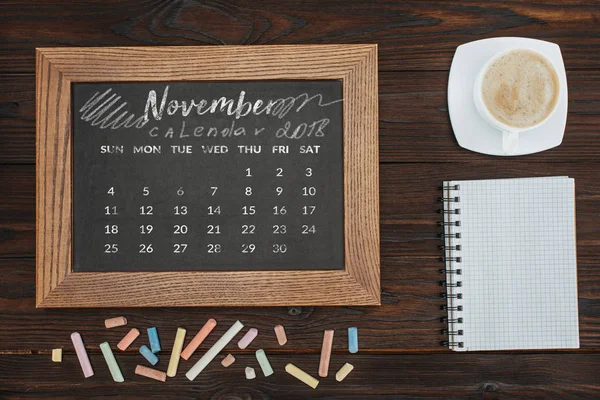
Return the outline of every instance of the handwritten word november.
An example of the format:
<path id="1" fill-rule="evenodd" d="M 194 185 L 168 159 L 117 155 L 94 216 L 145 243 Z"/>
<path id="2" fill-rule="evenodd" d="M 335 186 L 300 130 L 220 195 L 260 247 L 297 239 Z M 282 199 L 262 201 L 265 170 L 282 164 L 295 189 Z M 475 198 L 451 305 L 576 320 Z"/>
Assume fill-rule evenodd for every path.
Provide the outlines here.
<path id="1" fill-rule="evenodd" d="M 121 100 L 122 96 L 115 93 L 111 87 L 103 92 L 96 92 L 80 109 L 81 119 L 101 129 L 142 128 L 150 121 L 151 117 L 157 121 L 163 120 L 165 113 L 170 116 L 180 113 L 184 117 L 189 116 L 192 111 L 199 115 L 225 113 L 238 119 L 248 115 L 267 115 L 282 119 L 290 112 L 299 112 L 311 102 L 316 102 L 318 106 L 325 107 L 343 100 L 340 99 L 324 103 L 322 94 L 316 94 L 311 96 L 307 93 L 302 93 L 296 96 L 266 100 L 258 99 L 251 101 L 246 101 L 246 92 L 242 90 L 236 98 L 221 97 L 210 101 L 205 99 L 197 101 L 193 99 L 189 100 L 168 100 L 169 85 L 166 85 L 159 103 L 156 90 L 150 90 L 147 96 L 144 113 L 138 116 L 125 108 L 128 103 Z"/>

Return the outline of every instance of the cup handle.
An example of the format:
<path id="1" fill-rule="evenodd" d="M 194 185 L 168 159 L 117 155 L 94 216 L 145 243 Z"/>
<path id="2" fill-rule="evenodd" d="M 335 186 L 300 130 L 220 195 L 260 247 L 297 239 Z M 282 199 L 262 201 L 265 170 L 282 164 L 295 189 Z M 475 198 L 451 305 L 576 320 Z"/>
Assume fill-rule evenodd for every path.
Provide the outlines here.
<path id="1" fill-rule="evenodd" d="M 502 131 L 502 140 L 503 150 L 506 155 L 513 155 L 517 152 L 519 141 L 519 132 Z"/>

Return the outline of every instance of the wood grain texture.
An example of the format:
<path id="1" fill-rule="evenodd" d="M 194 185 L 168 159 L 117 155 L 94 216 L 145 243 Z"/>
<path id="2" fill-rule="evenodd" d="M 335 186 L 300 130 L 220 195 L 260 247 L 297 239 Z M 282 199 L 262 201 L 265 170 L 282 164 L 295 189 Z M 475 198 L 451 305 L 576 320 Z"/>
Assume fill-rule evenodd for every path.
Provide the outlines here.
<path id="1" fill-rule="evenodd" d="M 0 13 L 7 17 L 0 26 L 3 49 L 0 53 L 0 72 L 33 72 L 34 48 L 56 46 L 220 45 L 224 44 L 379 43 L 381 59 L 380 68 L 387 71 L 414 70 L 447 70 L 455 48 L 466 41 L 499 36 L 524 36 L 556 42 L 562 47 L 568 69 L 597 69 L 600 61 L 600 47 L 598 19 L 600 15 L 595 3 L 581 0 L 547 0 L 532 2 L 516 2 L 465 0 L 459 2 L 412 0 L 400 2 L 380 1 L 289 1 L 269 0 L 253 3 L 240 0 L 223 2 L 207 1 L 146 1 L 66 2 L 58 0 L 38 1 L 2 3 Z"/>
<path id="2" fill-rule="evenodd" d="M 297 46 L 157 47 L 100 48 L 37 48 L 36 118 L 37 216 L 36 223 L 37 307 L 126 307 L 189 306 L 362 305 L 380 305 L 379 188 L 377 61 L 377 45 L 301 45 Z M 164 272 L 72 272 L 72 177 L 71 82 L 110 82 L 219 80 L 236 81 L 268 79 L 309 80 L 330 79 L 343 80 L 344 211 L 345 269 L 341 271 L 241 271 L 219 272 L 206 271 Z"/>
<path id="3" fill-rule="evenodd" d="M 106 340 L 116 344 L 134 326 L 142 332 L 141 339 L 146 340 L 145 329 L 156 325 L 160 332 L 174 332 L 177 326 L 186 327 L 190 339 L 210 317 L 219 320 L 215 332 L 203 345 L 205 349 L 236 320 L 241 320 L 249 326 L 258 328 L 260 334 L 255 340 L 257 348 L 288 353 L 304 351 L 318 354 L 324 329 L 336 329 L 333 351 L 342 351 L 347 347 L 346 330 L 347 326 L 358 326 L 361 352 L 374 353 L 405 352 L 449 352 L 439 346 L 441 325 L 439 318 L 445 314 L 438 308 L 443 302 L 438 293 L 442 291 L 438 283 L 442 277 L 439 273 L 440 264 L 436 258 L 413 258 L 392 253 L 393 243 L 383 245 L 382 268 L 382 305 L 378 307 L 306 307 L 230 308 L 78 309 L 35 309 L 35 294 L 34 261 L 30 259 L 0 259 L 0 319 L 6 327 L 0 331 L 0 351 L 50 351 L 53 347 L 69 341 L 70 332 L 77 330 L 92 342 L 99 343 Z M 581 350 L 569 350 L 573 352 L 599 351 L 600 344 L 600 262 L 596 260 L 580 259 L 578 263 L 580 332 Z M 122 314 L 130 321 L 128 326 L 114 330 L 104 330 L 103 319 Z M 277 323 L 285 326 L 289 342 L 283 349 L 277 345 L 273 328 Z M 137 342 L 129 351 L 135 353 L 141 342 Z"/>
<path id="4" fill-rule="evenodd" d="M 419 349 L 431 351 L 437 348 L 440 311 L 438 294 L 439 242 L 435 235 L 439 233 L 436 197 L 440 194 L 437 189 L 443 179 L 450 177 L 457 179 L 557 175 L 564 174 L 575 177 L 577 185 L 578 266 L 582 349 L 600 349 L 600 271 L 597 258 L 600 234 L 597 219 L 600 197 L 600 184 L 597 179 L 598 163 L 556 163 L 552 164 L 522 163 L 508 159 L 501 159 L 495 163 L 466 165 L 462 163 L 450 164 L 443 167 L 433 164 L 383 164 L 381 170 L 382 306 L 380 310 L 361 309 L 303 308 L 301 315 L 291 319 L 286 308 L 241 310 L 237 309 L 179 310 L 122 310 L 151 325 L 167 326 L 172 319 L 181 320 L 191 330 L 196 329 L 209 317 L 222 315 L 231 319 L 243 318 L 245 314 L 252 321 L 265 321 L 260 331 L 271 331 L 270 326 L 284 321 L 293 324 L 302 319 L 301 326 L 293 329 L 317 332 L 332 324 L 339 328 L 355 325 L 365 329 L 361 335 L 361 343 L 372 349 Z M 19 328 L 9 330 L 0 338 L 6 349 L 42 348 L 48 348 L 75 326 L 85 329 L 85 333 L 95 335 L 95 321 L 104 319 L 105 312 L 101 310 L 58 310 L 48 313 L 33 309 L 33 277 L 26 285 L 16 290 L 30 295 L 5 300 L 2 316 L 12 323 L 18 323 Z M 34 234 L 33 191 L 34 166 L 12 166 L 2 169 L 6 174 L 0 176 L 0 187 L 11 187 L 11 191 L 0 192 L 0 220 L 9 234 L 0 244 L 3 256 L 33 255 Z M 2 276 L 11 276 L 10 271 L 18 269 L 20 276 L 32 266 L 13 263 L 6 259 L 6 269 Z M 36 329 L 40 321 L 53 324 L 57 327 L 51 336 Z M 295 342 L 293 347 L 318 348 L 319 339 Z M 14 226 L 26 226 L 26 241 Z M 13 253 L 14 248 L 30 249 L 20 254 Z"/>
<path id="5" fill-rule="evenodd" d="M 269 0 L 258 2 L 234 1 L 150 1 L 118 0 L 71 2 L 57 0 L 0 2 L 0 141 L 0 389 L 0 399 L 120 397 L 135 398 L 204 398 L 213 400 L 296 399 L 364 400 L 369 399 L 588 399 L 597 398 L 600 343 L 600 232 L 599 135 L 600 113 L 600 4 L 581 0 L 498 1 L 494 0 L 317 1 Z M 35 54 L 35 47 L 242 44 L 293 44 L 298 43 L 377 43 L 379 47 L 379 121 L 381 241 L 381 307 L 296 307 L 109 309 L 35 309 Z M 442 179 L 567 175 L 575 177 L 577 189 L 578 272 L 581 349 L 548 353 L 501 353 L 453 354 L 439 347 L 439 304 L 436 196 Z M 448 71 L 456 46 L 469 41 L 497 36 L 523 36 L 556 42 L 562 47 L 569 87 L 569 112 L 565 140 L 560 147 L 534 155 L 508 159 L 475 154 L 458 147 L 449 123 L 446 101 Z M 79 328 L 90 348 L 107 339 L 114 345 L 126 333 L 101 329 L 104 318 L 125 313 L 140 328 L 155 325 L 172 336 L 179 325 L 195 331 L 211 316 L 223 322 L 215 332 L 223 333 L 227 324 L 240 319 L 260 329 L 256 345 L 265 348 L 276 371 L 275 377 L 247 382 L 236 374 L 255 359 L 250 353 L 238 354 L 237 371 L 211 366 L 193 384 L 181 376 L 164 384 L 136 377 L 119 386 L 113 383 L 97 348 L 90 353 L 97 373 L 93 380 L 83 380 L 69 342 L 69 334 Z M 279 371 L 289 360 L 316 374 L 323 328 L 342 331 L 352 324 L 359 327 L 360 353 L 347 358 L 341 341 L 334 340 L 334 369 L 347 360 L 357 366 L 344 383 L 323 382 L 316 392 Z M 139 360 L 135 345 L 125 354 L 115 354 L 128 377 Z M 271 328 L 279 322 L 285 326 L 291 341 L 284 347 L 277 346 Z M 50 349 L 65 344 L 65 363 L 50 363 Z"/>
<path id="6" fill-rule="evenodd" d="M 368 62 L 376 62 L 371 55 L 376 52 L 377 45 L 356 44 L 354 45 L 284 45 L 262 46 L 186 46 L 102 47 L 39 48 L 36 50 L 71 82 L 124 82 L 211 80 L 221 81 L 285 79 L 292 80 L 346 79 L 352 72 L 358 74 L 360 78 L 367 79 L 361 75 L 372 70 Z M 354 86 L 354 90 L 363 89 Z"/>
<path id="7" fill-rule="evenodd" d="M 256 380 L 249 382 L 244 379 L 244 367 L 251 366 L 260 370 L 253 353 L 237 354 L 232 343 L 191 383 L 183 374 L 197 360 L 181 361 L 178 375 L 163 383 L 134 375 L 135 366 L 144 361 L 141 355 L 114 353 L 126 380 L 122 385 L 113 382 L 101 354 L 94 349 L 90 357 L 95 373 L 93 377 L 84 379 L 73 351 L 67 349 L 60 364 L 51 362 L 49 354 L 0 356 L 0 395 L 3 399 L 50 398 L 64 397 L 88 399 L 112 396 L 123 397 L 126 392 L 128 399 L 156 399 L 266 400 L 327 399 L 334 400 L 451 399 L 474 398 L 491 399 L 594 399 L 600 389 L 596 374 L 600 366 L 600 356 L 596 354 L 499 354 L 389 355 L 333 354 L 330 370 L 336 371 L 347 361 L 356 367 L 342 383 L 336 382 L 334 377 L 322 378 L 316 391 L 284 372 L 284 366 L 290 361 L 316 377 L 319 355 L 268 355 L 275 374 L 265 379 L 258 371 Z M 218 361 L 229 351 L 236 355 L 236 362 L 228 368 L 223 368 Z M 155 368 L 165 370 L 168 361 L 164 355 Z M 34 370 L 39 372 L 34 375 L 29 373 Z"/>
<path id="8" fill-rule="evenodd" d="M 412 257 L 433 259 L 439 257 L 436 236 L 439 231 L 437 224 L 440 216 L 435 213 L 439 206 L 436 202 L 439 193 L 437 189 L 444 179 L 510 178 L 528 176 L 568 175 L 576 179 L 577 233 L 578 259 L 596 259 L 600 249 L 600 226 L 596 220 L 600 206 L 600 183 L 596 177 L 600 163 L 538 163 L 520 162 L 505 157 L 488 163 L 453 163 L 441 165 L 428 163 L 398 164 L 382 164 L 380 173 L 381 255 Z M 13 165 L 0 168 L 0 186 L 12 188 L 0 193 L 0 257 L 35 256 L 35 211 L 33 207 L 35 195 L 35 167 L 26 165 Z"/>
<path id="9" fill-rule="evenodd" d="M 473 153 L 458 147 L 449 122 L 446 100 L 448 71 L 420 71 L 416 72 L 379 72 L 379 150 L 381 162 L 433 162 L 438 163 L 461 162 L 491 162 L 494 157 Z M 600 117 L 596 111 L 600 106 L 600 99 L 596 94 L 600 89 L 600 71 L 568 71 L 569 99 L 569 114 L 564 140 L 559 147 L 536 154 L 524 156 L 518 159 L 533 162 L 576 162 L 597 161 L 600 150 L 600 137 L 597 127 L 600 123 Z M 35 163 L 35 78 L 33 74 L 17 75 L 0 75 L 0 163 Z"/>
<path id="10" fill-rule="evenodd" d="M 70 82 L 39 51 L 37 55 L 36 99 L 36 236 L 36 304 L 41 305 L 48 296 L 61 284 L 71 271 L 72 213 L 72 167 L 71 112 L 71 91 Z"/>

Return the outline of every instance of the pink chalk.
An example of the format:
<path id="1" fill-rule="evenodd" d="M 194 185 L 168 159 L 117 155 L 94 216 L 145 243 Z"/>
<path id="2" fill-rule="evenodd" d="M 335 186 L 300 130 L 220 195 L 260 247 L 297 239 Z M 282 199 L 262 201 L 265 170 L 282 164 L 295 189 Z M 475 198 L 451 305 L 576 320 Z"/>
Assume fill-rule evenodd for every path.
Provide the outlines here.
<path id="1" fill-rule="evenodd" d="M 276 325 L 274 328 L 275 333 L 279 344 L 281 346 L 285 345 L 287 342 L 287 338 L 285 330 L 283 326 L 281 325 Z"/>
<path id="2" fill-rule="evenodd" d="M 94 373 L 88 357 L 88 355 L 83 343 L 81 336 L 78 332 L 71 333 L 71 338 L 79 361 L 85 378 L 87 378 L 94 375 Z"/>
<path id="3" fill-rule="evenodd" d="M 328 371 L 329 367 L 332 348 L 334 334 L 334 330 L 325 330 L 324 335 L 322 347 L 319 367 L 318 371 L 318 375 L 323 378 L 328 376 Z"/>
<path id="4" fill-rule="evenodd" d="M 237 346 L 241 349 L 246 349 L 251 342 L 256 338 L 258 334 L 258 330 L 255 328 L 251 328 L 239 341 Z"/>
<path id="5" fill-rule="evenodd" d="M 228 367 L 234 363 L 235 362 L 235 358 L 233 355 L 229 354 L 221 361 L 221 363 L 224 367 Z"/>

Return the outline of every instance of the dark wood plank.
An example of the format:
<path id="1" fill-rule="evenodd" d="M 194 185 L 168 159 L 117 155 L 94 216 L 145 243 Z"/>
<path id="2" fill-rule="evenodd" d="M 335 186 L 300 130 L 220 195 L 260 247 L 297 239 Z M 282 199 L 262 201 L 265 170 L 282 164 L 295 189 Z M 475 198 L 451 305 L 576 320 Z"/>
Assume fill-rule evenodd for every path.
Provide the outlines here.
<path id="1" fill-rule="evenodd" d="M 470 169 L 458 164 L 449 164 L 442 168 L 434 164 L 384 164 L 381 171 L 382 251 L 382 307 L 368 308 L 302 308 L 299 315 L 285 308 L 249 309 L 221 309 L 39 310 L 34 309 L 34 259 L 4 259 L 1 264 L 0 319 L 7 328 L 0 331 L 0 350 L 48 349 L 61 340 L 67 340 L 70 332 L 77 329 L 94 338 L 104 332 L 101 327 L 103 319 L 110 315 L 125 313 L 141 327 L 157 325 L 163 329 L 175 329 L 170 321 L 177 321 L 192 331 L 200 328 L 203 321 L 212 316 L 223 318 L 220 330 L 237 318 L 250 323 L 260 320 L 259 329 L 272 336 L 272 326 L 281 323 L 289 327 L 291 336 L 300 335 L 298 346 L 307 349 L 317 349 L 321 340 L 319 333 L 326 328 L 344 329 L 352 324 L 361 327 L 361 347 L 372 349 L 411 349 L 436 350 L 439 339 L 439 286 L 437 238 L 437 187 L 444 178 L 468 179 L 490 177 L 513 177 L 535 175 L 567 174 L 576 178 L 577 189 L 581 338 L 582 348 L 600 348 L 600 270 L 597 258 L 599 242 L 597 216 L 600 187 L 596 174 L 598 164 L 550 164 L 520 163 L 504 159 L 505 162 L 477 164 Z M 0 192 L 0 253 L 2 257 L 34 256 L 34 166 L 5 166 L 0 171 L 0 187 L 11 188 Z M 124 332 L 111 332 L 111 340 L 116 341 Z M 53 326 L 50 330 L 42 330 L 39 326 Z"/>
<path id="2" fill-rule="evenodd" d="M 597 7 L 589 2 L 548 0 L 532 2 L 472 1 L 429 1 L 418 0 L 398 2 L 380 1 L 375 2 L 353 1 L 302 2 L 273 0 L 250 3 L 240 0 L 224 2 L 204 2 L 188 1 L 170 2 L 146 1 L 68 2 L 56 1 L 4 2 L 0 7 L 0 15 L 6 16 L 0 26 L 0 72 L 34 72 L 34 47 L 64 46 L 201 45 L 223 44 L 358 43 L 380 43 L 380 66 L 382 70 L 447 70 L 456 46 L 467 41 L 496 36 L 524 36 L 553 41 L 562 46 L 568 68 L 597 69 L 600 58 L 600 45 Z"/>
<path id="3" fill-rule="evenodd" d="M 505 158 L 491 156 L 475 153 L 459 147 L 453 133 L 448 114 L 447 95 L 448 72 L 383 72 L 379 76 L 380 118 L 380 162 L 506 162 Z M 585 71 L 570 71 L 567 75 L 569 90 L 568 119 L 563 143 L 556 148 L 536 154 L 512 158 L 511 161 L 544 162 L 574 162 L 597 161 L 600 149 L 600 136 L 597 127 L 600 123 L 600 117 L 596 111 L 600 105 L 594 94 L 600 92 L 600 73 Z"/>
<path id="4" fill-rule="evenodd" d="M 464 0 L 457 1 L 299 1 L 287 0 L 204 2 L 188 0 L 175 2 L 119 0 L 76 2 L 38 1 L 0 3 L 0 34 L 0 164 L 34 164 L 35 117 L 34 48 L 40 46 L 71 46 L 335 43 L 379 43 L 380 82 L 380 160 L 385 163 L 407 163 L 381 166 L 382 307 L 174 309 L 35 310 L 34 231 L 34 168 L 30 165 L 0 166 L 0 354 L 0 399 L 124 397 L 131 398 L 292 399 L 318 398 L 334 399 L 547 398 L 591 399 L 600 392 L 597 376 L 600 365 L 600 278 L 598 216 L 600 189 L 596 174 L 599 169 L 598 96 L 600 89 L 600 6 L 579 0 L 540 0 L 533 2 Z M 569 175 L 576 178 L 578 217 L 578 269 L 581 351 L 545 353 L 458 354 L 438 349 L 439 316 L 437 243 L 436 187 L 445 178 L 519 177 L 532 175 Z M 447 72 L 456 47 L 468 41 L 497 36 L 524 36 L 553 41 L 561 46 L 568 73 L 570 102 L 566 139 L 558 149 L 516 159 L 491 158 L 460 149 L 452 135 L 446 105 Z M 131 375 L 136 364 L 142 361 L 135 348 L 117 356 L 128 380 L 124 385 L 112 382 L 96 345 L 107 339 L 114 345 L 127 330 L 105 330 L 101 324 L 105 317 L 126 314 L 136 327 L 159 326 L 167 351 L 177 326 L 186 326 L 191 335 L 209 316 L 219 319 L 218 334 L 237 318 L 261 331 L 255 345 L 266 348 L 277 375 L 245 382 L 242 367 L 257 364 L 250 351 L 235 353 L 239 361 L 227 371 L 214 363 L 192 384 L 181 375 L 163 384 Z M 289 360 L 316 375 L 322 329 L 337 328 L 331 373 L 347 360 L 357 367 L 345 383 L 338 384 L 330 376 L 315 392 L 281 371 Z M 97 375 L 84 381 L 68 336 L 75 329 L 83 332 Z M 359 326 L 361 353 L 351 356 L 344 351 L 346 326 Z M 277 346 L 271 329 L 276 322 L 285 324 L 291 341 L 284 349 Z M 65 363 L 50 363 L 50 348 L 65 345 Z M 160 365 L 165 369 L 169 353 L 163 353 Z M 201 349 L 217 340 L 214 334 Z M 42 354 L 4 354 L 17 351 Z M 182 373 L 192 362 L 182 362 Z"/>
<path id="5" fill-rule="evenodd" d="M 568 175 L 576 179 L 578 257 L 596 259 L 600 249 L 600 225 L 596 222 L 600 204 L 600 181 L 596 178 L 600 163 L 529 163 L 516 161 L 512 158 L 496 158 L 494 163 L 476 163 L 466 166 L 460 163 L 442 165 L 432 164 L 382 164 L 380 172 L 381 243 L 383 256 L 399 256 L 434 259 L 438 257 L 436 236 L 439 231 L 437 209 L 438 187 L 444 179 L 463 179 L 508 178 L 534 176 Z M 0 168 L 0 187 L 11 189 L 0 191 L 0 257 L 33 256 L 35 251 L 34 231 L 35 227 L 35 167 L 31 165 L 12 165 Z"/>
<path id="6" fill-rule="evenodd" d="M 34 234 L 35 226 L 35 166 L 31 165 L 21 166 L 4 166 L 0 168 L 0 182 L 7 186 L 0 193 L 2 204 L 0 204 L 0 255 L 10 257 L 15 256 L 32 255 L 35 251 Z"/>
<path id="7" fill-rule="evenodd" d="M 10 75 L 0 74 L 0 163 L 35 163 L 35 78 L 34 74 L 16 75 Z"/>
<path id="8" fill-rule="evenodd" d="M 382 72 L 379 76 L 380 158 L 381 162 L 481 162 L 499 160 L 499 158 L 474 153 L 458 147 L 449 122 L 446 98 L 448 73 L 444 71 L 432 72 Z M 597 127 L 600 123 L 600 117 L 596 111 L 600 106 L 600 72 L 573 71 L 568 73 L 569 91 L 569 116 L 563 144 L 557 148 L 533 155 L 519 157 L 518 161 L 543 162 L 575 162 L 596 161 L 600 150 L 600 134 Z M 16 75 L 0 75 L 0 163 L 35 163 L 35 87 L 34 74 Z"/>
<path id="9" fill-rule="evenodd" d="M 0 395 L 4 400 L 59 397 L 90 399 L 97 395 L 134 399 L 161 399 L 165 398 L 229 400 L 320 399 L 341 400 L 386 399 L 456 399 L 463 398 L 508 399 L 522 398 L 533 399 L 590 399 L 596 397 L 600 388 L 596 374 L 600 366 L 600 354 L 488 354 L 388 355 L 375 356 L 340 354 L 333 354 L 329 377 L 320 379 L 319 385 L 315 391 L 284 372 L 285 365 L 290 362 L 316 376 L 319 355 L 268 355 L 275 372 L 271 377 L 263 377 L 254 356 L 250 354 L 238 355 L 231 344 L 228 349 L 239 358 L 232 366 L 226 369 L 215 361 L 192 382 L 188 381 L 184 374 L 193 362 L 181 362 L 177 376 L 162 383 L 134 375 L 135 365 L 145 362 L 140 355 L 115 354 L 125 378 L 125 383 L 114 383 L 100 354 L 96 351 L 90 356 L 96 375 L 84 380 L 73 351 L 66 351 L 62 364 L 52 363 L 49 355 L 0 355 Z M 344 362 L 350 362 L 356 367 L 343 383 L 337 383 L 333 375 Z M 244 369 L 247 365 L 256 368 L 257 378 L 253 381 L 245 381 Z M 157 368 L 166 370 L 167 357 L 163 354 Z"/>
<path id="10" fill-rule="evenodd" d="M 0 322 L 4 328 L 0 332 L 0 353 L 8 351 L 47 351 L 56 346 L 68 345 L 70 332 L 78 331 L 92 342 L 98 343 L 105 340 L 116 343 L 134 326 L 141 330 L 142 336 L 130 352 L 136 352 L 138 346 L 147 341 L 145 328 L 157 325 L 165 347 L 170 348 L 177 326 L 188 328 L 188 339 L 199 330 L 207 319 L 212 317 L 218 320 L 218 327 L 201 348 L 207 349 L 237 318 L 250 327 L 257 327 L 260 333 L 254 345 L 270 350 L 285 351 L 299 350 L 316 352 L 320 349 L 323 329 L 337 329 L 333 350 L 344 351 L 347 347 L 346 329 L 350 326 L 358 326 L 361 351 L 382 352 L 403 352 L 410 351 L 447 352 L 439 346 L 441 325 L 439 318 L 444 314 L 439 308 L 442 302 L 439 296 L 440 264 L 436 259 L 425 260 L 396 255 L 384 250 L 382 258 L 382 307 L 297 307 L 240 308 L 64 309 L 35 309 L 35 268 L 33 259 L 0 259 Z M 596 260 L 580 260 L 578 267 L 581 352 L 600 348 L 600 262 Z M 105 318 L 122 314 L 129 319 L 129 326 L 108 330 L 102 325 Z M 288 346 L 281 348 L 276 343 L 273 327 L 279 323 L 285 326 L 289 342 Z"/>

